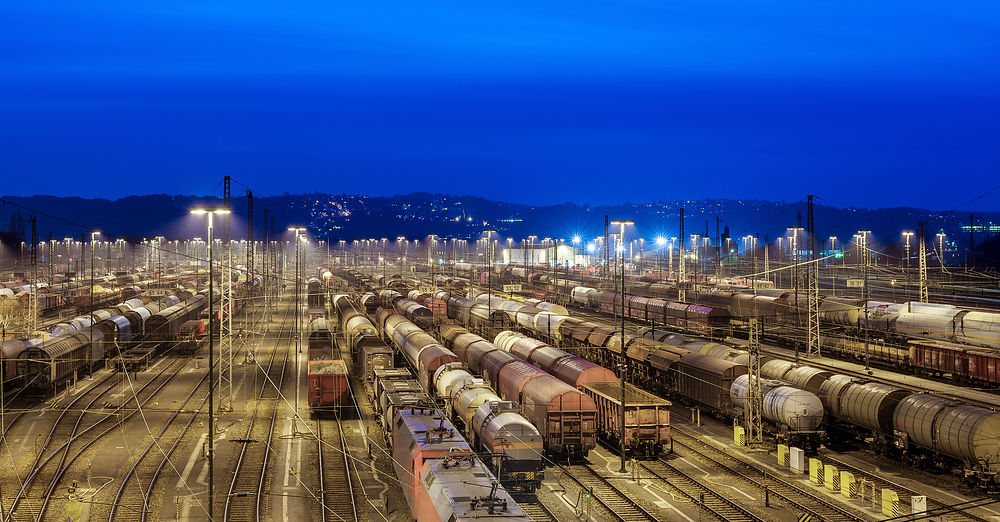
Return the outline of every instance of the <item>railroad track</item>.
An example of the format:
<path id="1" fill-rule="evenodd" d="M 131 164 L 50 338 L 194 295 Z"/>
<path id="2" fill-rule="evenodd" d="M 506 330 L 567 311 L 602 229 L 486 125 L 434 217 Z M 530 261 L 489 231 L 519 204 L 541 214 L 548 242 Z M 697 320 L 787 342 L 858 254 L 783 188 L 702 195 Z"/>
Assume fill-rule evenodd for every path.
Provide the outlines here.
<path id="1" fill-rule="evenodd" d="M 657 517 L 650 513 L 629 496 L 618 489 L 612 482 L 588 465 L 573 465 L 566 468 L 568 474 L 582 489 L 585 493 L 589 492 L 590 498 L 594 499 L 604 512 L 602 520 L 618 520 L 623 522 L 642 521 L 657 521 Z"/>
<path id="2" fill-rule="evenodd" d="M 675 453 L 680 446 L 686 452 L 736 476 L 743 478 L 746 482 L 756 485 L 761 491 L 765 489 L 801 511 L 827 522 L 849 522 L 873 520 L 872 516 L 856 510 L 843 507 L 811 492 L 789 480 L 784 479 L 772 473 L 766 473 L 765 470 L 685 434 L 675 429 L 671 429 Z"/>
<path id="3" fill-rule="evenodd" d="M 826 453 L 822 459 L 836 466 L 839 471 L 849 471 L 857 478 L 863 479 L 869 483 L 874 483 L 875 487 L 879 491 L 884 488 L 894 490 L 899 496 L 899 500 L 901 515 L 908 514 L 912 496 L 926 496 L 926 494 L 915 491 L 901 484 L 857 467 L 840 460 Z M 943 516 L 951 522 L 989 522 L 986 518 L 971 513 L 966 509 L 954 509 L 950 507 L 957 504 L 963 508 L 970 506 L 953 501 L 946 502 L 927 496 L 926 500 L 927 506 L 927 513 L 932 513 Z"/>
<path id="4" fill-rule="evenodd" d="M 529 518 L 531 522 L 558 522 L 558 518 L 540 501 L 536 495 L 517 495 L 511 494 L 512 498 Z"/>
<path id="5" fill-rule="evenodd" d="M 340 420 L 323 419 L 316 422 L 317 450 L 320 486 L 322 501 L 320 521 L 330 521 L 358 520 L 356 500 L 354 492 L 354 482 L 351 476 L 350 456 L 346 437 Z"/>
<path id="6" fill-rule="evenodd" d="M 247 403 L 248 407 L 252 404 L 253 409 L 244 435 L 240 442 L 241 447 L 224 504 L 223 521 L 254 521 L 267 519 L 267 501 L 264 487 L 269 475 L 267 465 L 272 456 L 275 427 L 283 398 L 281 390 L 288 367 L 289 353 L 294 350 L 292 331 L 283 326 L 279 331 L 255 401 Z M 284 312 L 286 320 L 292 306 L 285 306 Z"/>
<path id="7" fill-rule="evenodd" d="M 725 496 L 718 487 L 711 487 L 696 479 L 664 460 L 645 463 L 638 463 L 641 467 L 668 485 L 673 487 L 691 502 L 722 521 L 736 521 L 763 522 L 762 518 Z"/>
<path id="8" fill-rule="evenodd" d="M 62 503 L 69 501 L 67 497 L 54 494 L 64 475 L 83 453 L 110 432 L 122 426 L 163 390 L 181 371 L 185 364 L 174 361 L 164 367 L 134 392 L 133 400 L 135 407 L 130 403 L 111 408 L 102 409 L 94 404 L 111 404 L 102 400 L 118 388 L 114 386 L 101 387 L 116 374 L 110 374 L 67 405 L 57 419 L 31 467 L 31 471 L 10 505 L 10 514 L 6 520 L 11 521 L 45 520 L 48 508 L 61 513 Z M 88 440 L 78 440 L 86 434 L 103 426 L 108 425 Z M 43 458 L 46 449 L 59 440 L 65 441 Z M 88 425 L 83 419 L 94 416 L 99 417 Z M 70 411 L 77 413 L 68 422 L 64 421 Z M 76 408 L 80 403 L 85 404 L 80 411 Z M 91 397 L 89 401 L 83 399 Z"/>
<path id="9" fill-rule="evenodd" d="M 185 407 L 208 377 L 204 375 L 196 384 L 171 416 L 136 459 L 133 465 L 123 478 L 110 509 L 108 522 L 115 522 L 135 520 L 144 521 L 149 518 L 155 484 L 162 471 L 170 462 L 170 458 L 193 423 L 198 416 L 208 399 L 207 389 L 194 410 L 186 410 Z M 169 441 L 173 443 L 163 452 L 154 452 L 154 449 L 160 448 L 159 441 Z M 177 429 L 175 422 L 183 414 L 187 417 L 188 421 Z M 129 489 L 130 483 L 140 490 L 137 492 Z M 158 514 L 151 519 L 159 519 Z M 161 457 L 157 462 L 155 456 Z"/>

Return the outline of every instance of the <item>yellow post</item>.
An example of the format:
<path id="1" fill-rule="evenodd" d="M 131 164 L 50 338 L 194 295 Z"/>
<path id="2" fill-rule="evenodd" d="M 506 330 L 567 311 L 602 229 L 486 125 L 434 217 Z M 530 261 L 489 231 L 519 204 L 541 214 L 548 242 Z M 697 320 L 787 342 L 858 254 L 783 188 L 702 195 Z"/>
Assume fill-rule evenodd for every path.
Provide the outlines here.
<path id="1" fill-rule="evenodd" d="M 836 491 L 840 489 L 840 475 L 838 469 L 832 465 L 826 465 L 824 469 L 824 484 L 827 490 Z"/>
<path id="2" fill-rule="evenodd" d="M 898 495 L 895 491 L 887 489 L 882 489 L 881 502 L 881 506 L 882 514 L 894 518 L 900 515 L 899 499 Z"/>
<path id="3" fill-rule="evenodd" d="M 857 486 L 855 482 L 855 479 L 852 473 L 843 470 L 840 474 L 840 490 L 842 495 L 849 498 L 854 498 L 857 494 Z"/>
<path id="4" fill-rule="evenodd" d="M 810 481 L 815 484 L 821 484 L 822 482 L 823 464 L 821 460 L 816 458 L 810 458 L 809 463 L 809 471 Z"/>
<path id="5" fill-rule="evenodd" d="M 736 445 L 741 447 L 746 446 L 746 440 L 745 429 L 740 426 L 734 426 L 734 442 Z"/>

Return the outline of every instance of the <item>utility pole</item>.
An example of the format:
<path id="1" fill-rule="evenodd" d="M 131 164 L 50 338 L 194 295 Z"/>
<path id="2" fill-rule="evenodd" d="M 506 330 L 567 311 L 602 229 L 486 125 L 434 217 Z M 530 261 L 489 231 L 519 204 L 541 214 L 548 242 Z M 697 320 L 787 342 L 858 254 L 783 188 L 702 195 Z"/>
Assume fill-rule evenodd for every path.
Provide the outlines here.
<path id="1" fill-rule="evenodd" d="M 247 280 L 245 288 L 251 289 L 252 292 L 259 293 L 261 289 L 251 287 L 254 283 L 255 263 L 254 222 L 253 195 L 252 191 L 247 189 L 247 248 L 245 253 L 246 259 Z M 251 359 L 253 343 L 251 342 L 244 351 L 244 364 L 250 363 Z M 249 306 L 244 306 L 244 321 L 249 313 Z M 251 334 L 252 328 L 246 328 L 248 338 Z"/>
<path id="2" fill-rule="evenodd" d="M 233 412 L 232 399 L 232 302 L 234 298 L 232 287 L 232 280 L 233 258 L 231 248 L 231 226 L 232 204 L 230 185 L 230 176 L 224 176 L 224 185 L 223 208 L 227 211 L 223 216 L 222 236 L 223 256 L 224 262 L 222 266 L 223 290 L 220 305 L 221 316 L 220 333 L 220 364 L 226 365 L 220 373 L 220 393 L 219 410 L 225 412 Z M 210 265 L 209 278 L 213 276 Z"/>
<path id="3" fill-rule="evenodd" d="M 863 264 L 861 265 L 862 279 L 862 298 L 864 302 L 864 318 L 865 316 L 864 337 L 865 369 L 870 370 L 869 351 L 869 303 L 870 297 L 868 277 L 869 252 L 867 246 L 867 235 L 872 232 L 868 230 L 859 231 L 860 243 L 859 248 L 861 255 L 859 261 Z"/>
<path id="4" fill-rule="evenodd" d="M 608 266 L 610 257 L 609 252 L 610 245 L 609 244 L 609 216 L 605 214 L 604 227 L 604 250 L 603 254 L 604 258 L 604 266 L 602 272 L 602 278 L 608 278 Z"/>
<path id="5" fill-rule="evenodd" d="M 678 280 L 678 300 L 682 303 L 686 302 L 686 288 L 687 286 L 685 270 L 685 248 L 684 216 L 684 208 L 679 208 L 679 220 L 678 253 L 679 257 Z"/>
<path id="6" fill-rule="evenodd" d="M 821 355 L 820 327 L 818 314 L 819 304 L 819 294 L 818 289 L 819 269 L 815 253 L 815 231 L 814 220 L 813 195 L 808 195 L 807 220 L 807 247 L 809 251 L 809 261 L 806 268 L 808 291 L 808 313 L 807 321 L 808 325 L 806 357 L 817 357 Z"/>
<path id="7" fill-rule="evenodd" d="M 975 264 L 974 221 L 974 214 L 970 214 L 969 239 L 969 247 L 967 259 L 967 271 L 975 268 Z"/>
<path id="8" fill-rule="evenodd" d="M 918 246 L 919 258 L 919 301 L 923 303 L 927 303 L 928 299 L 926 253 L 925 240 L 925 222 L 919 222 L 918 238 L 919 248 Z"/>
<path id="9" fill-rule="evenodd" d="M 747 441 L 750 446 L 759 446 L 763 444 L 763 428 L 762 421 L 763 395 L 760 383 L 760 338 L 761 326 L 758 317 L 751 317 L 749 328 L 749 344 L 748 348 L 750 357 L 748 367 L 748 373 L 749 385 L 747 401 Z"/>
<path id="10" fill-rule="evenodd" d="M 716 242 L 716 282 L 721 281 L 721 244 L 720 227 L 721 219 L 718 215 L 716 218 L 716 234 L 715 238 Z"/>
<path id="11" fill-rule="evenodd" d="M 246 238 L 247 244 L 247 248 L 245 254 L 246 261 L 245 261 L 247 273 L 247 285 L 252 284 L 253 278 L 255 271 L 255 266 L 254 227 L 253 194 L 251 190 L 247 190 L 247 234 Z"/>
<path id="12" fill-rule="evenodd" d="M 626 403 L 626 392 L 625 383 L 626 377 L 629 367 L 629 359 L 624 357 L 625 337 L 625 317 L 626 315 L 624 307 L 625 287 L 625 260 L 624 255 L 620 255 L 621 274 L 620 279 L 621 285 L 619 294 L 621 306 L 621 316 L 620 333 L 621 344 L 623 352 L 619 362 L 620 373 L 621 393 L 621 403 L 623 406 L 621 409 L 621 431 L 620 435 L 621 451 L 621 467 L 619 472 L 623 473 L 627 470 L 625 469 L 626 449 L 626 412 L 624 406 Z M 624 249 L 624 229 L 625 225 L 634 225 L 634 221 L 630 220 L 615 220 L 610 223 L 620 225 L 619 240 L 623 251 Z"/>
<path id="13" fill-rule="evenodd" d="M 37 256 L 37 245 L 38 241 L 37 234 L 37 223 L 34 213 L 28 221 L 31 223 L 31 234 L 30 239 L 31 243 L 30 252 L 30 264 L 32 276 L 31 287 L 32 285 L 32 294 L 31 329 L 32 334 L 37 330 L 38 306 L 38 293 Z M 91 295 L 91 304 L 93 304 L 93 295 Z"/>
<path id="14" fill-rule="evenodd" d="M 270 282 L 265 284 L 265 286 L 271 285 L 273 297 L 277 294 L 276 287 L 278 274 L 276 244 L 277 238 L 275 226 L 275 217 L 271 215 L 270 220 L 269 249 L 271 272 Z M 270 310 L 273 314 L 273 305 Z M 265 220 L 265 227 L 267 226 L 267 222 Z"/>

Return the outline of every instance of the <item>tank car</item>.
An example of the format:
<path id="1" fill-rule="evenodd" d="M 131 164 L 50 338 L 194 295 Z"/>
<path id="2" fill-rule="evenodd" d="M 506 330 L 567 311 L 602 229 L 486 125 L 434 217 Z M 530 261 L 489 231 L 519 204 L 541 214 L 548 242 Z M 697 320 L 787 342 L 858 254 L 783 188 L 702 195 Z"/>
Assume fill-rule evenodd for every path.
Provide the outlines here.
<path id="1" fill-rule="evenodd" d="M 956 401 L 952 401 L 924 394 L 912 394 L 900 401 L 894 412 L 893 421 L 896 431 L 895 447 L 910 464 L 949 470 L 956 466 L 946 456 L 961 464 L 960 469 L 968 486 L 995 489 L 1000 474 L 1000 440 L 996 437 L 1000 430 L 1000 413 Z"/>
<path id="2" fill-rule="evenodd" d="M 826 433 L 821 427 L 824 416 L 824 408 L 819 398 L 811 392 L 784 385 L 781 381 L 759 380 L 763 399 L 761 417 L 768 421 L 767 428 L 776 438 L 779 443 L 792 444 L 813 452 L 825 441 Z M 750 378 L 745 374 L 734 379 L 730 392 L 733 401 L 740 415 L 744 415 L 747 410 L 750 393 Z"/>
<path id="3" fill-rule="evenodd" d="M 499 479 L 500 483 L 505 489 L 531 492 L 539 487 L 544 476 L 542 457 L 544 453 L 542 438 L 537 428 L 521 415 L 517 406 L 511 402 L 495 400 L 491 400 L 479 406 L 471 422 L 470 439 L 476 449 L 491 455 L 486 461 L 492 471 Z"/>
<path id="4" fill-rule="evenodd" d="M 403 491 L 412 514 L 416 519 L 443 522 L 467 520 L 493 515 L 505 514 L 505 520 L 524 522 L 529 520 L 506 491 L 499 489 L 497 480 L 475 455 L 471 448 L 445 416 L 431 409 L 415 406 L 395 411 L 393 422 L 397 427 L 392 434 L 393 461 L 397 477 L 403 485 Z"/>

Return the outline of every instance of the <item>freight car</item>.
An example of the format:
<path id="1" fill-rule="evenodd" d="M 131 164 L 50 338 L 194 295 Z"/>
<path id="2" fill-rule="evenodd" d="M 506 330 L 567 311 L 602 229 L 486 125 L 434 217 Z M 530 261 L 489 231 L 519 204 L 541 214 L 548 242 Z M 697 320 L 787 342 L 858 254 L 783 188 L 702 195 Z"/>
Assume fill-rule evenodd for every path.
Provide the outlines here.
<path id="1" fill-rule="evenodd" d="M 509 490 L 520 490 L 530 493 L 539 487 L 544 474 L 541 456 L 542 452 L 542 439 L 537 429 L 519 412 L 519 408 L 511 402 L 491 400 L 480 405 L 475 412 L 471 424 L 471 439 L 475 448 L 489 455 L 489 466 L 499 479 L 501 485 Z"/>
<path id="2" fill-rule="evenodd" d="M 413 517 L 417 520 L 447 522 L 469 521 L 493 515 L 502 515 L 507 522 L 529 522 L 528 518 L 507 492 L 501 489 L 497 480 L 476 456 L 470 447 L 446 417 L 431 409 L 412 407 L 396 411 L 393 422 L 397 427 L 392 433 L 392 444 L 394 467 Z"/>
<path id="3" fill-rule="evenodd" d="M 360 373 L 367 383 L 374 381 L 374 374 L 376 370 L 394 367 L 394 351 L 376 334 L 364 332 L 355 337 L 351 343 L 356 350 L 356 359 Z"/>
<path id="4" fill-rule="evenodd" d="M 191 319 L 180 325 L 178 332 L 178 341 L 176 345 L 176 354 L 183 356 L 191 356 L 198 352 L 201 341 L 205 334 L 205 322 L 201 319 Z"/>
<path id="5" fill-rule="evenodd" d="M 544 312 L 536 315 L 535 328 L 529 330 L 540 337 L 552 338 L 552 334 L 544 335 L 546 324 L 557 322 L 565 340 L 586 337 L 591 345 L 608 348 L 604 350 L 583 349 L 580 353 L 588 353 L 605 365 L 619 365 L 627 361 L 630 366 L 629 378 L 631 382 L 662 395 L 667 395 L 704 409 L 720 417 L 743 417 L 742 409 L 736 407 L 729 393 L 733 379 L 745 372 L 750 357 L 744 352 L 726 344 L 696 340 L 661 330 L 645 329 L 639 332 L 644 338 L 627 336 L 623 339 L 620 334 L 609 329 L 567 317 L 555 321 Z M 616 378 L 610 370 L 547 345 L 542 341 L 514 332 L 503 332 L 497 336 L 496 344 L 516 356 L 530 361 L 578 388 L 587 381 L 610 381 Z M 787 419 L 768 426 L 778 439 L 802 441 L 808 447 L 818 446 L 824 439 L 824 431 L 797 421 L 788 426 Z M 795 370 L 785 378 L 804 379 L 811 377 Z M 812 389 L 807 386 L 803 388 L 815 395 L 819 387 Z M 703 355 L 722 360 L 718 362 L 706 360 Z"/>
<path id="6" fill-rule="evenodd" d="M 315 276 L 311 276 L 306 280 L 307 290 L 307 304 L 308 308 L 324 308 L 326 303 L 326 297 L 321 280 Z"/>
<path id="7" fill-rule="evenodd" d="M 180 326 L 187 321 L 200 318 L 201 313 L 208 308 L 208 297 L 204 294 L 198 294 L 185 301 L 163 309 L 149 317 L 144 324 L 144 340 L 147 345 L 155 347 L 155 354 L 158 355 L 173 347 L 179 340 Z"/>
<path id="8" fill-rule="evenodd" d="M 339 410 L 350 403 L 350 388 L 345 361 L 339 357 L 339 351 L 333 345 L 333 337 L 326 319 L 318 319 L 307 325 L 308 354 L 307 377 L 308 399 L 311 414 L 315 415 Z"/>
<path id="9" fill-rule="evenodd" d="M 824 408 L 818 397 L 813 393 L 786 385 L 779 381 L 760 380 L 762 403 L 761 416 L 769 422 L 764 425 L 776 438 L 779 443 L 791 444 L 809 451 L 814 451 L 826 440 L 826 432 L 820 428 L 824 418 Z M 745 374 L 734 379 L 730 391 L 730 395 L 738 411 L 742 414 L 746 412 L 750 398 L 750 378 Z"/>
<path id="10" fill-rule="evenodd" d="M 32 395 L 44 395 L 52 393 L 64 385 L 74 381 L 82 374 L 92 372 L 95 364 L 104 360 L 104 345 L 103 332 L 82 332 L 56 337 L 35 346 L 27 347 L 18 355 L 17 372 L 25 392 Z"/>
<path id="11" fill-rule="evenodd" d="M 439 368 L 435 373 L 434 380 L 437 396 L 444 399 L 450 416 L 461 429 L 476 450 L 488 456 L 487 463 L 505 488 L 531 492 L 538 488 L 543 475 L 542 456 L 544 452 L 544 444 L 539 430 L 526 419 L 512 403 L 503 401 L 483 379 L 473 377 L 462 364 L 450 364 Z"/>
<path id="12" fill-rule="evenodd" d="M 29 340 L 13 338 L 5 340 L 0 343 L 0 382 L 5 383 L 12 380 L 18 375 L 17 370 L 17 361 L 20 354 L 29 346 L 42 342 L 42 339 Z"/>
<path id="13" fill-rule="evenodd" d="M 636 387 L 627 382 L 624 388 L 625 448 L 627 456 L 645 458 L 655 458 L 666 448 L 671 449 L 670 428 L 670 412 L 671 402 Z M 615 447 L 621 447 L 623 410 L 622 401 L 622 386 L 620 382 L 609 382 L 591 381 L 582 383 L 583 391 L 593 399 L 597 407 L 599 436 L 607 443 Z"/>

